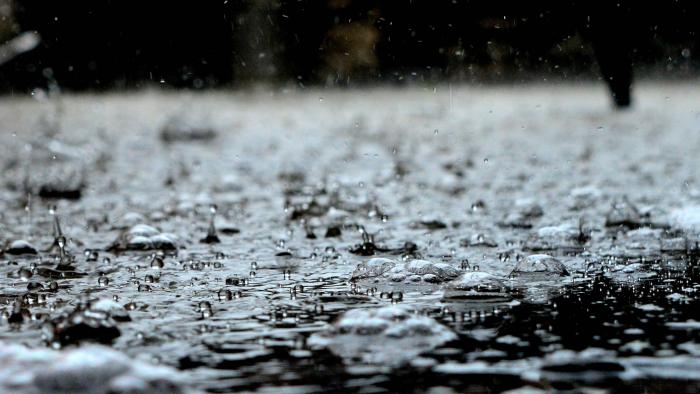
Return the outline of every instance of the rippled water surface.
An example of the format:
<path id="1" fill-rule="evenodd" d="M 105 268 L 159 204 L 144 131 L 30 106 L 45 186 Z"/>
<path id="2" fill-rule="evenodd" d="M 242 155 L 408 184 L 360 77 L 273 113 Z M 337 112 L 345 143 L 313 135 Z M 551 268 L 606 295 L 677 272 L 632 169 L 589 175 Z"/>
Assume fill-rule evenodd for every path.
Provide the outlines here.
<path id="1" fill-rule="evenodd" d="M 23 371 L 22 375 L 5 374 L 0 391 L 33 392 L 87 391 L 99 392 L 252 391 L 453 391 L 584 389 L 694 392 L 700 388 L 699 230 L 700 96 L 692 87 L 641 85 L 636 109 L 620 113 L 609 111 L 602 88 L 595 86 L 496 88 L 413 88 L 404 90 L 216 93 L 204 95 L 145 92 L 97 96 L 83 95 L 41 99 L 2 98 L 0 217 L 0 283 L 2 363 Z M 103 366 L 75 361 L 88 357 L 102 358 Z M 107 356 L 93 342 L 116 349 Z M 84 378 L 65 384 L 82 367 Z"/>

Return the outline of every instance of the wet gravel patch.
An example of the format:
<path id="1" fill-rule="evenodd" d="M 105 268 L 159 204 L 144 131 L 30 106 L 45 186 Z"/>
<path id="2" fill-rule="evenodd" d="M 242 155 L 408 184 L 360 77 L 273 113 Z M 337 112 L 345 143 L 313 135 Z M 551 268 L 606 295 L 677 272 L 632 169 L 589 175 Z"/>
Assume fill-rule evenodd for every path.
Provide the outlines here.
<path id="1" fill-rule="evenodd" d="M 527 86 L 515 89 L 437 86 L 396 90 L 255 92 L 190 94 L 145 91 L 118 95 L 69 95 L 43 101 L 8 97 L 2 98 L 0 146 L 0 286 L 2 359 L 13 368 L 30 367 L 24 379 L 12 379 L 1 389 L 24 393 L 92 389 L 96 392 L 168 392 L 174 387 L 212 392 L 285 390 L 298 391 L 496 390 L 527 389 L 697 391 L 700 359 L 699 265 L 700 193 L 696 171 L 700 164 L 700 95 L 689 85 L 640 84 L 637 108 L 624 112 L 611 112 L 601 87 L 589 85 Z M 82 365 L 59 362 L 103 354 L 114 361 L 113 370 L 97 362 L 79 386 L 64 386 Z M 41 366 L 62 365 L 46 373 Z"/>

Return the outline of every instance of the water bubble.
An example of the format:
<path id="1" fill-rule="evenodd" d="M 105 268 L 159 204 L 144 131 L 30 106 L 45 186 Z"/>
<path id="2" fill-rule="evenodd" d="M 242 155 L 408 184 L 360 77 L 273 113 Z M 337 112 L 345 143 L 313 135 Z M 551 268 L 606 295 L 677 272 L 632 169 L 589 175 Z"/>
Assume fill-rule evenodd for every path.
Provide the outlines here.
<path id="1" fill-rule="evenodd" d="M 258 269 L 258 265 L 257 262 L 251 262 L 251 269 L 252 271 L 256 271 Z"/>
<path id="2" fill-rule="evenodd" d="M 98 279 L 98 285 L 102 287 L 105 287 L 109 285 L 109 278 L 105 276 L 100 276 Z"/>

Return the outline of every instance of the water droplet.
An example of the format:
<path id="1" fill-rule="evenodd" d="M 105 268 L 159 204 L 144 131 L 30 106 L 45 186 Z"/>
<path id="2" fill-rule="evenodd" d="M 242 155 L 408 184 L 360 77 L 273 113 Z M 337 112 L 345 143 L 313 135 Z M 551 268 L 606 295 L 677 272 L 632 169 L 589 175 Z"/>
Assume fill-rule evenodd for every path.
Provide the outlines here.
<path id="1" fill-rule="evenodd" d="M 152 261 L 151 259 L 150 268 L 159 270 L 163 268 L 164 266 L 164 261 L 162 257 L 157 255 L 154 255 Z"/>
<path id="2" fill-rule="evenodd" d="M 31 270 L 26 268 L 20 268 L 18 272 L 18 275 L 22 281 L 28 281 L 33 275 Z"/>
<path id="3" fill-rule="evenodd" d="M 87 249 L 85 251 L 86 262 L 94 262 L 98 260 L 99 256 L 99 252 L 95 250 Z"/>
<path id="4" fill-rule="evenodd" d="M 213 312 L 211 304 L 207 301 L 201 301 L 198 305 L 198 310 L 201 314 L 202 318 L 208 318 L 212 316 Z"/>
<path id="5" fill-rule="evenodd" d="M 217 210 L 217 205 L 213 204 L 209 206 L 210 216 L 209 224 L 207 232 L 206 237 L 201 240 L 202 243 L 218 243 L 220 242 L 215 225 L 215 222 Z"/>
<path id="6" fill-rule="evenodd" d="M 218 299 L 221 301 L 227 301 L 232 300 L 233 296 L 233 294 L 230 290 L 226 289 L 222 289 L 218 291 Z"/>

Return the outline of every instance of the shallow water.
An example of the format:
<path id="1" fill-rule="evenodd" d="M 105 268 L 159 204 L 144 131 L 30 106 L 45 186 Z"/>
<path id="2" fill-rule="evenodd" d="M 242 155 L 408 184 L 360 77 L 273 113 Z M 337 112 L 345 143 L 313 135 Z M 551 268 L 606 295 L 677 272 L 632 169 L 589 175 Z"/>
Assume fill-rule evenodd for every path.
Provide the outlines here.
<path id="1" fill-rule="evenodd" d="M 696 178 L 700 96 L 691 86 L 641 84 L 637 108 L 623 113 L 610 112 L 598 85 L 505 88 L 415 88 L 400 90 L 183 94 L 147 92 L 97 96 L 83 95 L 44 99 L 4 98 L 2 103 L 0 237 L 5 249 L 0 266 L 0 298 L 5 312 L 0 323 L 0 342 L 67 350 L 96 340 L 143 362 L 176 367 L 190 389 L 210 391 L 356 391 L 439 390 L 576 389 L 595 387 L 615 391 L 644 387 L 652 391 L 696 391 L 700 380 L 700 317 L 698 313 L 700 196 Z M 36 381 L 12 389 L 32 393 Z M 56 217 L 66 242 L 57 243 Z M 37 255 L 13 254 L 34 247 Z"/>

